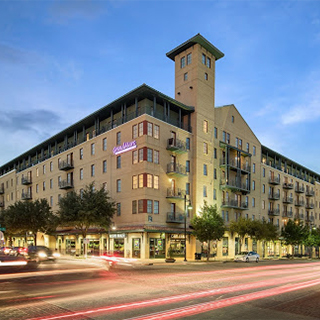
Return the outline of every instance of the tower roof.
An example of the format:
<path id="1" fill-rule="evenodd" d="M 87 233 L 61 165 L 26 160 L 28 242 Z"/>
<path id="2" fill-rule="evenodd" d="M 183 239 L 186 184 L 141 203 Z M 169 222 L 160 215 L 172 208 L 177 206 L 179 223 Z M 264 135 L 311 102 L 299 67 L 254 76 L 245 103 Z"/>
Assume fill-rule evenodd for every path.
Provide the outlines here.
<path id="1" fill-rule="evenodd" d="M 174 61 L 175 56 L 179 54 L 195 44 L 199 44 L 211 53 L 213 54 L 213 55 L 216 59 L 217 60 L 223 57 L 225 55 L 221 51 L 214 46 L 199 33 L 198 34 L 180 45 L 172 50 L 165 55 Z"/>

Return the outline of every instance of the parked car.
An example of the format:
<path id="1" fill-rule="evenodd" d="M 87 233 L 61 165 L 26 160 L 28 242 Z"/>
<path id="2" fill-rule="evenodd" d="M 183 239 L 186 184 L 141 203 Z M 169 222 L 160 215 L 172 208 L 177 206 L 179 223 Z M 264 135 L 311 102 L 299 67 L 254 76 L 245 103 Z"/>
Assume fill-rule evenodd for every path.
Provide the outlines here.
<path id="1" fill-rule="evenodd" d="M 52 251 L 52 250 L 45 246 L 29 246 L 27 251 L 26 258 L 29 260 L 27 261 L 39 263 L 43 261 L 50 261 L 55 262 L 56 258 L 55 254 Z"/>
<path id="2" fill-rule="evenodd" d="M 245 251 L 238 254 L 236 255 L 234 259 L 235 262 L 240 261 L 247 262 L 254 261 L 258 263 L 260 258 L 259 254 L 255 253 L 257 252 L 250 251 L 250 252 Z"/>
<path id="3" fill-rule="evenodd" d="M 11 247 L 1 247 L 0 249 L 0 253 L 5 254 L 9 254 L 9 253 L 11 249 Z"/>
<path id="4" fill-rule="evenodd" d="M 23 247 L 12 247 L 9 252 L 9 255 L 14 256 L 25 256 L 27 253 L 27 248 Z"/>

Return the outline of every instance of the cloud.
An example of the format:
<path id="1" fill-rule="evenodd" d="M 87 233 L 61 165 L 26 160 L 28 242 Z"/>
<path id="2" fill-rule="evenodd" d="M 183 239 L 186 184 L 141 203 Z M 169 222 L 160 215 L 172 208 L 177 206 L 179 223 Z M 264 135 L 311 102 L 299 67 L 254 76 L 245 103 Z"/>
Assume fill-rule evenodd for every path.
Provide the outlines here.
<path id="1" fill-rule="evenodd" d="M 39 57 L 36 57 L 36 54 L 17 48 L 14 47 L 3 43 L 0 43 L 0 61 L 5 63 L 18 64 L 23 64 L 37 61 Z"/>

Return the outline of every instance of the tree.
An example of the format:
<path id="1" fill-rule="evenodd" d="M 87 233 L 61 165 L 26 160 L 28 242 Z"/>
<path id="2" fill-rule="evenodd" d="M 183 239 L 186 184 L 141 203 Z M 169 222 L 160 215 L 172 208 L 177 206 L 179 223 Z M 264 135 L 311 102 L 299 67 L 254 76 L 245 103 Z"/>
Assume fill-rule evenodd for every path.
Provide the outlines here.
<path id="1" fill-rule="evenodd" d="M 248 236 L 253 232 L 252 225 L 252 220 L 246 219 L 241 217 L 236 221 L 231 221 L 229 227 L 231 234 L 235 233 L 238 234 L 239 238 L 240 250 L 241 251 L 243 241 L 246 235 L 248 235 Z"/>
<path id="2" fill-rule="evenodd" d="M 193 233 L 196 238 L 201 242 L 208 241 L 208 249 L 207 260 L 209 260 L 210 248 L 210 241 L 216 240 L 220 240 L 224 234 L 226 229 L 222 217 L 218 214 L 216 205 L 214 206 L 210 205 L 209 207 L 206 201 L 204 201 L 204 205 L 201 208 L 200 215 L 192 218 L 191 223 L 194 229 Z"/>
<path id="3" fill-rule="evenodd" d="M 57 221 L 55 216 L 52 212 L 50 207 L 46 199 L 38 199 L 34 201 L 27 201 L 25 202 L 19 201 L 10 206 L 3 212 L 3 216 L 4 224 L 7 230 L 7 234 L 11 236 L 15 234 L 23 233 L 25 235 L 28 233 L 33 235 L 35 246 L 37 242 L 36 236 L 38 232 L 49 233 L 55 230 Z"/>
<path id="4" fill-rule="evenodd" d="M 84 188 L 83 192 L 79 193 L 72 191 L 68 193 L 63 197 L 60 198 L 59 203 L 59 209 L 57 213 L 60 225 L 71 226 L 80 232 L 83 238 L 86 238 L 87 234 L 89 228 L 94 226 L 103 228 L 108 231 L 112 218 L 115 212 L 115 203 L 111 201 L 106 190 L 102 187 L 98 190 L 96 190 L 93 182 Z"/>

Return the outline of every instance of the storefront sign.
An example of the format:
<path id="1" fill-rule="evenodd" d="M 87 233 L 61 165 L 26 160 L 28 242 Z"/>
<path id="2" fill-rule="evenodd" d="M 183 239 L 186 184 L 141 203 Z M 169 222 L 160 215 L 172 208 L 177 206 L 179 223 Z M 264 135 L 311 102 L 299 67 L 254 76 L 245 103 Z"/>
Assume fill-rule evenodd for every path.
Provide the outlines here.
<path id="1" fill-rule="evenodd" d="M 115 234 L 110 234 L 110 238 L 115 238 L 113 239 L 118 238 L 125 238 L 125 233 L 119 233 Z"/>
<path id="2" fill-rule="evenodd" d="M 136 148 L 137 147 L 136 142 L 134 139 L 133 141 L 129 142 L 124 142 L 121 146 L 117 146 L 113 148 L 113 154 L 116 155 L 129 151 Z"/>

